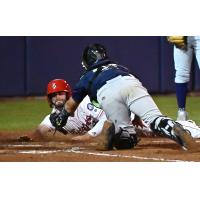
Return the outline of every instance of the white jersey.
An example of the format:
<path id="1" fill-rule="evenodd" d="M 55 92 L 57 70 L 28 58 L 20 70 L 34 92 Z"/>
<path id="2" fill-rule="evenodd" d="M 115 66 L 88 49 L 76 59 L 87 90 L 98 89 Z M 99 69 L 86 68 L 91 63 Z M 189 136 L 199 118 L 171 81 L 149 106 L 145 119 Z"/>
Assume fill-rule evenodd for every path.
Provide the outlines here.
<path id="1" fill-rule="evenodd" d="M 94 107 L 90 101 L 89 97 L 87 95 L 80 104 L 74 113 L 74 116 L 69 116 L 67 123 L 63 128 L 67 133 L 72 133 L 81 134 L 88 133 L 93 136 L 96 136 L 100 134 L 105 120 L 106 120 L 106 116 L 104 112 L 101 109 Z M 51 130 L 55 130 L 55 128 L 51 123 L 49 118 L 50 114 L 44 118 L 40 125 L 44 125 L 51 129 Z M 56 112 L 55 108 L 54 110 L 53 108 L 52 112 Z"/>

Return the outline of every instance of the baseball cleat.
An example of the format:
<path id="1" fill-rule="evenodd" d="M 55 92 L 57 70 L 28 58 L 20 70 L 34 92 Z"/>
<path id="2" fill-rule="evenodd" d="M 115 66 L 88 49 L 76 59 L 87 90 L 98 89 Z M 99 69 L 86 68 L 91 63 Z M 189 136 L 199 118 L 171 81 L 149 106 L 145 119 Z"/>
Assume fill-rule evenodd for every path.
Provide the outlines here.
<path id="1" fill-rule="evenodd" d="M 184 121 L 188 120 L 188 113 L 184 110 L 179 109 L 177 115 L 177 121 Z"/>
<path id="2" fill-rule="evenodd" d="M 181 145 L 184 150 L 197 150 L 197 144 L 194 139 L 189 132 L 184 129 L 181 124 L 176 123 L 173 127 L 174 134 L 175 134 L 177 138 L 177 142 Z"/>
<path id="3" fill-rule="evenodd" d="M 100 135 L 97 142 L 98 144 L 99 150 L 112 150 L 113 148 L 113 141 L 115 133 L 115 127 L 113 123 L 111 121 L 107 120 L 104 123 L 101 134 Z"/>

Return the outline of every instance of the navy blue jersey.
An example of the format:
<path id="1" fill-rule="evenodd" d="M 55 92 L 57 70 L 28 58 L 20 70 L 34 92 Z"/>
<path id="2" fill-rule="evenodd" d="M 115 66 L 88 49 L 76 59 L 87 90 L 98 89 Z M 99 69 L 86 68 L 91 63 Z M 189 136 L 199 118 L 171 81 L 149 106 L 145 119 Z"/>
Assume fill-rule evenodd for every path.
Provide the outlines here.
<path id="1" fill-rule="evenodd" d="M 107 60 L 105 60 L 91 67 L 90 70 L 86 71 L 74 88 L 72 95 L 73 99 L 77 102 L 81 102 L 86 95 L 88 95 L 89 96 L 91 100 L 95 100 L 96 102 L 97 98 L 96 96 L 97 94 L 97 90 L 101 88 L 102 86 L 106 84 L 106 81 L 110 80 L 120 75 L 124 76 L 128 76 L 130 74 L 129 73 L 128 69 L 124 67 Z M 99 72 L 96 71 L 99 70 Z"/>

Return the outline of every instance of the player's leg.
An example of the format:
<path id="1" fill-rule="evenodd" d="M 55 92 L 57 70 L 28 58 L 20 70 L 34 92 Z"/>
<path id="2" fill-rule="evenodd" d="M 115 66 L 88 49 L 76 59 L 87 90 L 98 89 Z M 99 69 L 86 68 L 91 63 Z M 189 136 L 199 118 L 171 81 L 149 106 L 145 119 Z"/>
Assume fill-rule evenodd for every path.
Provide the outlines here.
<path id="1" fill-rule="evenodd" d="M 158 134 L 163 135 L 175 141 L 185 149 L 192 149 L 196 148 L 196 146 L 195 142 L 189 133 L 180 125 L 170 118 L 162 115 L 152 98 L 149 96 L 144 96 L 144 97 L 134 101 L 130 106 L 131 111 L 140 116 L 143 121 L 149 125 L 152 130 L 153 131 Z"/>
<path id="2" fill-rule="evenodd" d="M 113 98 L 111 98 L 105 102 L 105 105 L 103 102 L 102 107 L 103 109 L 107 115 L 107 118 L 113 122 L 113 126 L 115 127 L 115 133 L 113 136 L 113 147 L 117 148 L 118 149 L 130 149 L 134 147 L 138 142 L 139 141 L 137 138 L 136 134 L 135 129 L 131 123 L 130 115 L 130 111 L 128 110 L 126 105 L 120 101 L 118 101 L 113 95 Z M 109 129 L 112 130 L 114 129 Z"/>
<path id="3" fill-rule="evenodd" d="M 193 44 L 195 55 L 198 63 L 199 69 L 200 67 L 200 36 L 195 36 L 193 37 L 194 39 Z"/>
<path id="4" fill-rule="evenodd" d="M 105 112 L 108 120 L 112 121 L 114 126 L 115 126 L 115 133 L 114 137 L 113 144 L 117 149 L 128 149 L 133 147 L 137 144 L 138 140 L 137 139 L 135 130 L 131 122 L 130 113 L 120 94 L 120 89 L 123 85 L 121 82 L 120 78 L 119 80 L 111 83 L 111 82 L 102 88 L 97 94 L 98 101 L 101 106 L 101 107 Z"/>
<path id="5" fill-rule="evenodd" d="M 162 114 L 150 96 L 145 88 L 133 78 L 128 80 L 125 78 L 119 80 L 113 84 L 108 85 L 98 92 L 97 97 L 98 97 L 98 101 L 105 112 L 108 118 L 115 124 L 116 128 L 116 133 L 118 133 L 121 126 L 125 130 L 125 126 L 129 127 L 130 117 L 130 111 L 134 113 L 139 116 L 142 120 L 150 126 L 152 130 L 158 133 L 166 136 L 177 142 L 183 147 L 185 143 L 184 138 L 179 139 L 178 134 L 183 133 L 182 131 L 178 129 L 174 130 L 176 123 L 168 117 L 162 116 Z M 123 130 L 124 136 L 126 131 Z M 129 129 L 127 132 L 131 133 Z M 188 144 L 186 140 L 188 149 Z"/>
<path id="6" fill-rule="evenodd" d="M 184 50 L 174 47 L 174 57 L 175 71 L 176 69 L 175 76 L 175 85 L 176 93 L 178 108 L 177 120 L 187 120 L 187 113 L 185 110 L 186 106 L 187 86 L 190 79 L 191 66 L 193 55 L 193 50 L 191 46 L 191 44 L 188 44 L 187 50 Z"/>

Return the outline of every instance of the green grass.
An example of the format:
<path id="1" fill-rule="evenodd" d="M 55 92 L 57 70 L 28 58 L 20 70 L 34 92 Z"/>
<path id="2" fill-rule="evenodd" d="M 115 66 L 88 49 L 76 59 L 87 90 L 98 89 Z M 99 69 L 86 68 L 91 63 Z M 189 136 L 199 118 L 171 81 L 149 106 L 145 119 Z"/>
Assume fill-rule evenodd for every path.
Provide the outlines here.
<path id="1" fill-rule="evenodd" d="M 0 101 L 0 111 L 1 115 L 0 120 L 0 130 L 7 131 L 13 131 L 28 130 L 33 129 L 39 124 L 46 114 L 48 114 L 51 110 L 48 105 L 46 99 L 39 99 L 33 98 L 31 99 L 13 99 L 5 101 Z"/>
<path id="2" fill-rule="evenodd" d="M 164 95 L 160 96 L 153 96 L 153 98 L 157 105 L 160 109 L 163 114 L 168 116 L 174 119 L 175 120 L 177 116 L 177 108 L 176 97 L 173 95 L 168 96 Z M 187 103 L 186 107 L 189 114 L 189 119 L 193 120 L 198 124 L 200 124 L 200 97 L 198 96 L 188 96 L 187 99 Z"/>
<path id="3" fill-rule="evenodd" d="M 45 98 L 43 99 L 31 98 L 17 99 L 13 99 L 11 98 L 6 101 L 2 100 L 0 102 L 0 131 L 22 131 L 31 130 L 35 128 L 47 114 L 51 111 Z M 172 118 L 176 119 L 177 108 L 175 96 L 153 96 L 153 98 L 160 109 L 164 115 L 167 115 Z M 191 97 L 190 95 L 187 99 L 187 109 L 189 113 L 189 117 L 193 120 L 198 124 L 200 124 L 200 97 Z"/>

